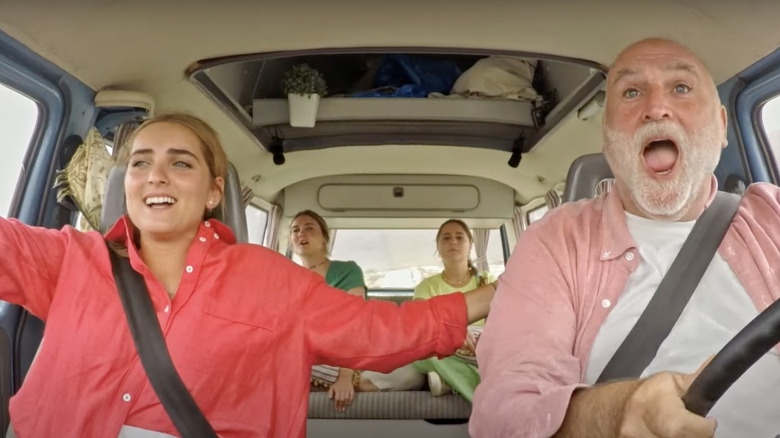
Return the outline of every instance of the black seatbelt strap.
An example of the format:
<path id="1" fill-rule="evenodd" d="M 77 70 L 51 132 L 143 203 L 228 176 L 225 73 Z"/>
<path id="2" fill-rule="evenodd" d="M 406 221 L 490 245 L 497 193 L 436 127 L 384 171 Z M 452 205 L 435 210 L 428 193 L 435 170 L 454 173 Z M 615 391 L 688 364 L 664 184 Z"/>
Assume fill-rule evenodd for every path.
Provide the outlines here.
<path id="1" fill-rule="evenodd" d="M 141 361 L 148 378 L 154 390 L 179 433 L 185 438 L 217 438 L 217 435 L 199 408 L 182 381 L 174 366 L 166 345 L 154 307 L 143 277 L 133 269 L 128 258 L 119 256 L 109 245 L 108 251 L 110 256 L 114 278 L 127 319 L 128 325 Z"/>
<path id="2" fill-rule="evenodd" d="M 699 217 L 667 273 L 662 280 L 652 298 L 634 326 L 599 376 L 598 383 L 617 379 L 638 378 L 655 357 L 661 344 L 670 333 L 700 281 L 722 241 L 737 210 L 741 196 L 718 191 L 712 203 Z"/>

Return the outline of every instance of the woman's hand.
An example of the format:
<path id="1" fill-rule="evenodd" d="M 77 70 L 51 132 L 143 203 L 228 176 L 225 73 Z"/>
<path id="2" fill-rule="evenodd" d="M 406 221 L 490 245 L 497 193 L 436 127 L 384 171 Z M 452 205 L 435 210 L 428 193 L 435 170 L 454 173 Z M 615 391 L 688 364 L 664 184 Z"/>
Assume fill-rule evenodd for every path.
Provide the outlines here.
<path id="1" fill-rule="evenodd" d="M 487 317 L 490 309 L 490 303 L 495 294 L 496 290 L 493 283 L 489 283 L 478 288 L 463 294 L 466 301 L 467 311 L 467 319 L 469 324 L 476 322 Z"/>
<path id="2" fill-rule="evenodd" d="M 461 350 L 467 355 L 472 356 L 476 356 L 476 345 L 477 339 L 475 335 L 471 330 L 467 330 L 467 336 L 464 342 L 463 346 Z"/>
<path id="3" fill-rule="evenodd" d="M 329 388 L 328 395 L 329 398 L 334 400 L 334 407 L 339 412 L 344 412 L 354 399 L 355 390 L 352 382 L 353 370 L 342 368 L 339 372 L 339 376 L 334 384 Z"/>

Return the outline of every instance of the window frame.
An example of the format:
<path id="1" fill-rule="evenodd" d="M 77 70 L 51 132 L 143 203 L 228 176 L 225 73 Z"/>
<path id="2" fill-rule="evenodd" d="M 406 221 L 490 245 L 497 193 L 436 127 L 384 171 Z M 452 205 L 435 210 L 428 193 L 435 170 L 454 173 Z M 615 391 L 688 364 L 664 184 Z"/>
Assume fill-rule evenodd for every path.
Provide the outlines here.
<path id="1" fill-rule="evenodd" d="M 3 209 L 0 213 L 1 217 L 14 217 L 20 200 L 20 192 L 19 188 L 23 181 L 22 176 L 25 170 L 28 166 L 32 147 L 41 135 L 42 116 L 43 118 L 42 106 L 39 101 L 9 84 L 4 82 L 0 73 L 0 85 L 11 92 L 16 93 L 33 104 L 36 110 L 36 119 L 26 145 L 20 161 L 18 163 L 18 168 L 16 171 L 16 181 L 13 186 L 12 191 L 8 205 L 0 205 Z"/>
<path id="2" fill-rule="evenodd" d="M 58 170 L 64 166 L 62 152 L 64 148 L 65 139 L 72 135 L 85 136 L 94 120 L 94 91 L 74 77 L 5 33 L 0 32 L 0 82 L 34 101 L 38 108 L 38 119 L 23 159 L 23 164 L 14 188 L 14 192 L 7 214 L 8 218 L 16 218 L 26 224 L 58 229 L 70 221 L 70 215 L 63 215 L 63 208 L 58 204 L 54 182 Z M 13 394 L 20 388 L 35 355 L 43 333 L 43 322 L 18 306 L 0 302 L 0 330 L 11 343 L 1 347 L 11 363 L 10 370 L 0 374 L 0 379 L 8 378 L 9 393 Z M 0 427 L 7 428 L 7 417 L 0 415 Z M 6 392 L 0 391 L 6 403 Z"/>
<path id="3" fill-rule="evenodd" d="M 50 129 L 58 129 L 53 120 L 55 116 L 62 116 L 61 98 L 49 88 L 35 89 L 36 79 L 22 76 L 27 73 L 11 63 L 0 53 L 0 84 L 32 100 L 38 109 L 38 116 L 21 163 L 10 204 L 6 213 L 8 218 L 18 218 L 24 222 L 34 224 L 38 223 L 38 212 L 28 208 L 23 209 L 22 199 L 25 192 L 30 191 L 40 193 L 40 179 L 32 176 L 40 176 L 35 173 L 33 168 L 38 156 L 45 152 L 40 147 L 44 140 L 53 138 Z"/>
<path id="4" fill-rule="evenodd" d="M 742 160 L 747 185 L 753 182 L 770 182 L 776 184 L 780 183 L 780 170 L 773 155 L 762 123 L 761 112 L 765 103 L 780 94 L 780 49 L 778 49 L 719 86 L 719 92 L 729 114 L 729 131 L 728 135 L 729 145 L 724 154 L 737 154 Z M 728 164 L 728 160 L 721 159 L 719 170 Z M 737 149 L 733 153 L 729 149 Z"/>
<path id="5" fill-rule="evenodd" d="M 261 212 L 265 213 L 265 221 L 264 226 L 262 230 L 262 234 L 259 242 L 255 242 L 249 241 L 251 243 L 259 245 L 264 246 L 266 236 L 268 232 L 268 221 L 270 214 L 270 208 L 264 208 L 260 205 L 261 203 L 254 200 L 248 203 L 244 210 L 247 220 L 247 224 L 248 238 L 251 234 L 251 230 L 249 228 L 249 216 L 246 211 L 250 208 L 253 208 Z"/>
<path id="6" fill-rule="evenodd" d="M 776 100 L 780 106 L 780 88 L 776 93 L 766 98 L 756 107 L 755 114 L 755 122 L 757 138 L 762 149 L 764 156 L 769 167 L 768 171 L 770 172 L 774 184 L 780 183 L 780 169 L 778 169 L 778 163 L 780 163 L 780 153 L 776 154 L 775 151 L 780 152 L 780 144 L 773 145 L 770 139 L 764 122 L 763 111 L 768 103 Z M 780 128 L 780 122 L 777 127 Z"/>
<path id="7" fill-rule="evenodd" d="M 504 260 L 505 267 L 507 263 L 511 254 L 511 251 L 508 234 L 506 223 L 500 226 L 499 231 L 499 235 L 502 241 L 502 248 Z"/>
<path id="8" fill-rule="evenodd" d="M 529 209 L 526 213 L 526 222 L 528 227 L 534 222 L 539 220 L 544 217 L 545 214 L 549 211 L 549 207 L 545 202 L 539 205 Z M 541 210 L 545 210 L 539 218 L 532 220 L 531 215 Z"/>
<path id="9" fill-rule="evenodd" d="M 6 34 L 0 33 L 0 82 L 30 98 L 39 106 L 39 118 L 25 155 L 23 169 L 20 173 L 8 213 L 8 217 L 15 217 L 27 224 L 58 228 L 63 225 L 62 218 L 53 213 L 58 207 L 53 182 L 57 171 L 62 165 L 59 155 L 64 139 L 71 134 L 84 135 L 92 124 L 95 115 L 94 106 L 94 91 L 72 76 Z"/>

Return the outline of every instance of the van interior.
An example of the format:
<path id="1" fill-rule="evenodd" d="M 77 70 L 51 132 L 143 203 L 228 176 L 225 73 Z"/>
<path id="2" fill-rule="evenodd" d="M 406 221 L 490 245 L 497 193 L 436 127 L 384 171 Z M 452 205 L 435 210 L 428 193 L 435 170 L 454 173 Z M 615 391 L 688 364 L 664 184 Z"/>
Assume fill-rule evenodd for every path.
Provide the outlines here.
<path id="1" fill-rule="evenodd" d="M 109 170 L 86 166 L 82 182 L 62 181 L 62 170 L 84 158 L 92 146 L 112 164 L 123 138 L 147 116 L 182 109 L 204 119 L 217 130 L 233 166 L 245 227 L 245 241 L 273 249 L 297 261 L 290 248 L 289 227 L 294 214 L 308 208 L 323 216 L 333 231 L 330 253 L 333 259 L 354 260 L 364 269 L 368 298 L 402 303 L 412 298 L 415 284 L 442 269 L 435 245 L 436 228 L 449 218 L 463 219 L 475 233 L 473 259 L 494 275 L 500 275 L 519 237 L 528 226 L 558 205 L 609 190 L 609 176 L 591 173 L 586 185 L 575 187 L 575 159 L 600 153 L 606 74 L 615 55 L 628 44 L 644 37 L 661 36 L 680 41 L 702 57 L 713 75 L 729 118 L 729 142 L 716 172 L 721 189 L 737 192 L 754 181 L 779 182 L 775 152 L 780 146 L 780 112 L 780 32 L 777 2 L 710 2 L 702 0 L 563 2 L 440 3 L 434 2 L 365 4 L 353 2 L 193 2 L 189 3 L 81 1 L 52 4 L 38 0 L 4 2 L 0 9 L 0 87 L 9 97 L 0 99 L 0 118 L 14 121 L 0 135 L 10 153 L 0 195 L 0 213 L 28 223 L 56 229 L 68 224 L 87 230 L 100 228 L 92 218 L 117 197 L 100 198 L 95 211 L 84 211 L 83 193 L 102 192 Z M 338 413 L 324 391 L 309 394 L 309 437 L 390 436 L 466 437 L 471 405 L 454 393 L 434 398 L 425 386 L 417 391 L 360 393 L 345 413 Z M 8 427 L 7 401 L 23 383 L 41 340 L 44 324 L 17 306 L 0 303 L 0 428 Z M 290 101 L 283 88 L 286 73 L 303 63 L 319 71 L 328 89 L 319 99 L 312 127 L 292 123 Z M 11 127 L 27 129 L 17 137 L 4 138 Z M 25 124 L 11 117 L 29 113 Z"/>

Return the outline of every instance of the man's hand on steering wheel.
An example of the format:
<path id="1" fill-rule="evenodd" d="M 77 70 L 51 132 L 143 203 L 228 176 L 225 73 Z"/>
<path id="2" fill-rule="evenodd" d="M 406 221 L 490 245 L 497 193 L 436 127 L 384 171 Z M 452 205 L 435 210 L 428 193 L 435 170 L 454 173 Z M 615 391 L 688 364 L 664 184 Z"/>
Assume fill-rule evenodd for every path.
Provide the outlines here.
<path id="1" fill-rule="evenodd" d="M 704 418 L 687 410 L 682 400 L 683 395 L 695 378 L 709 361 L 709 358 L 697 371 L 691 374 L 685 374 L 670 372 L 663 372 L 655 374 L 643 380 L 626 402 L 618 427 L 617 437 L 646 438 L 706 438 L 713 437 L 717 426 L 716 420 L 711 418 Z"/>

